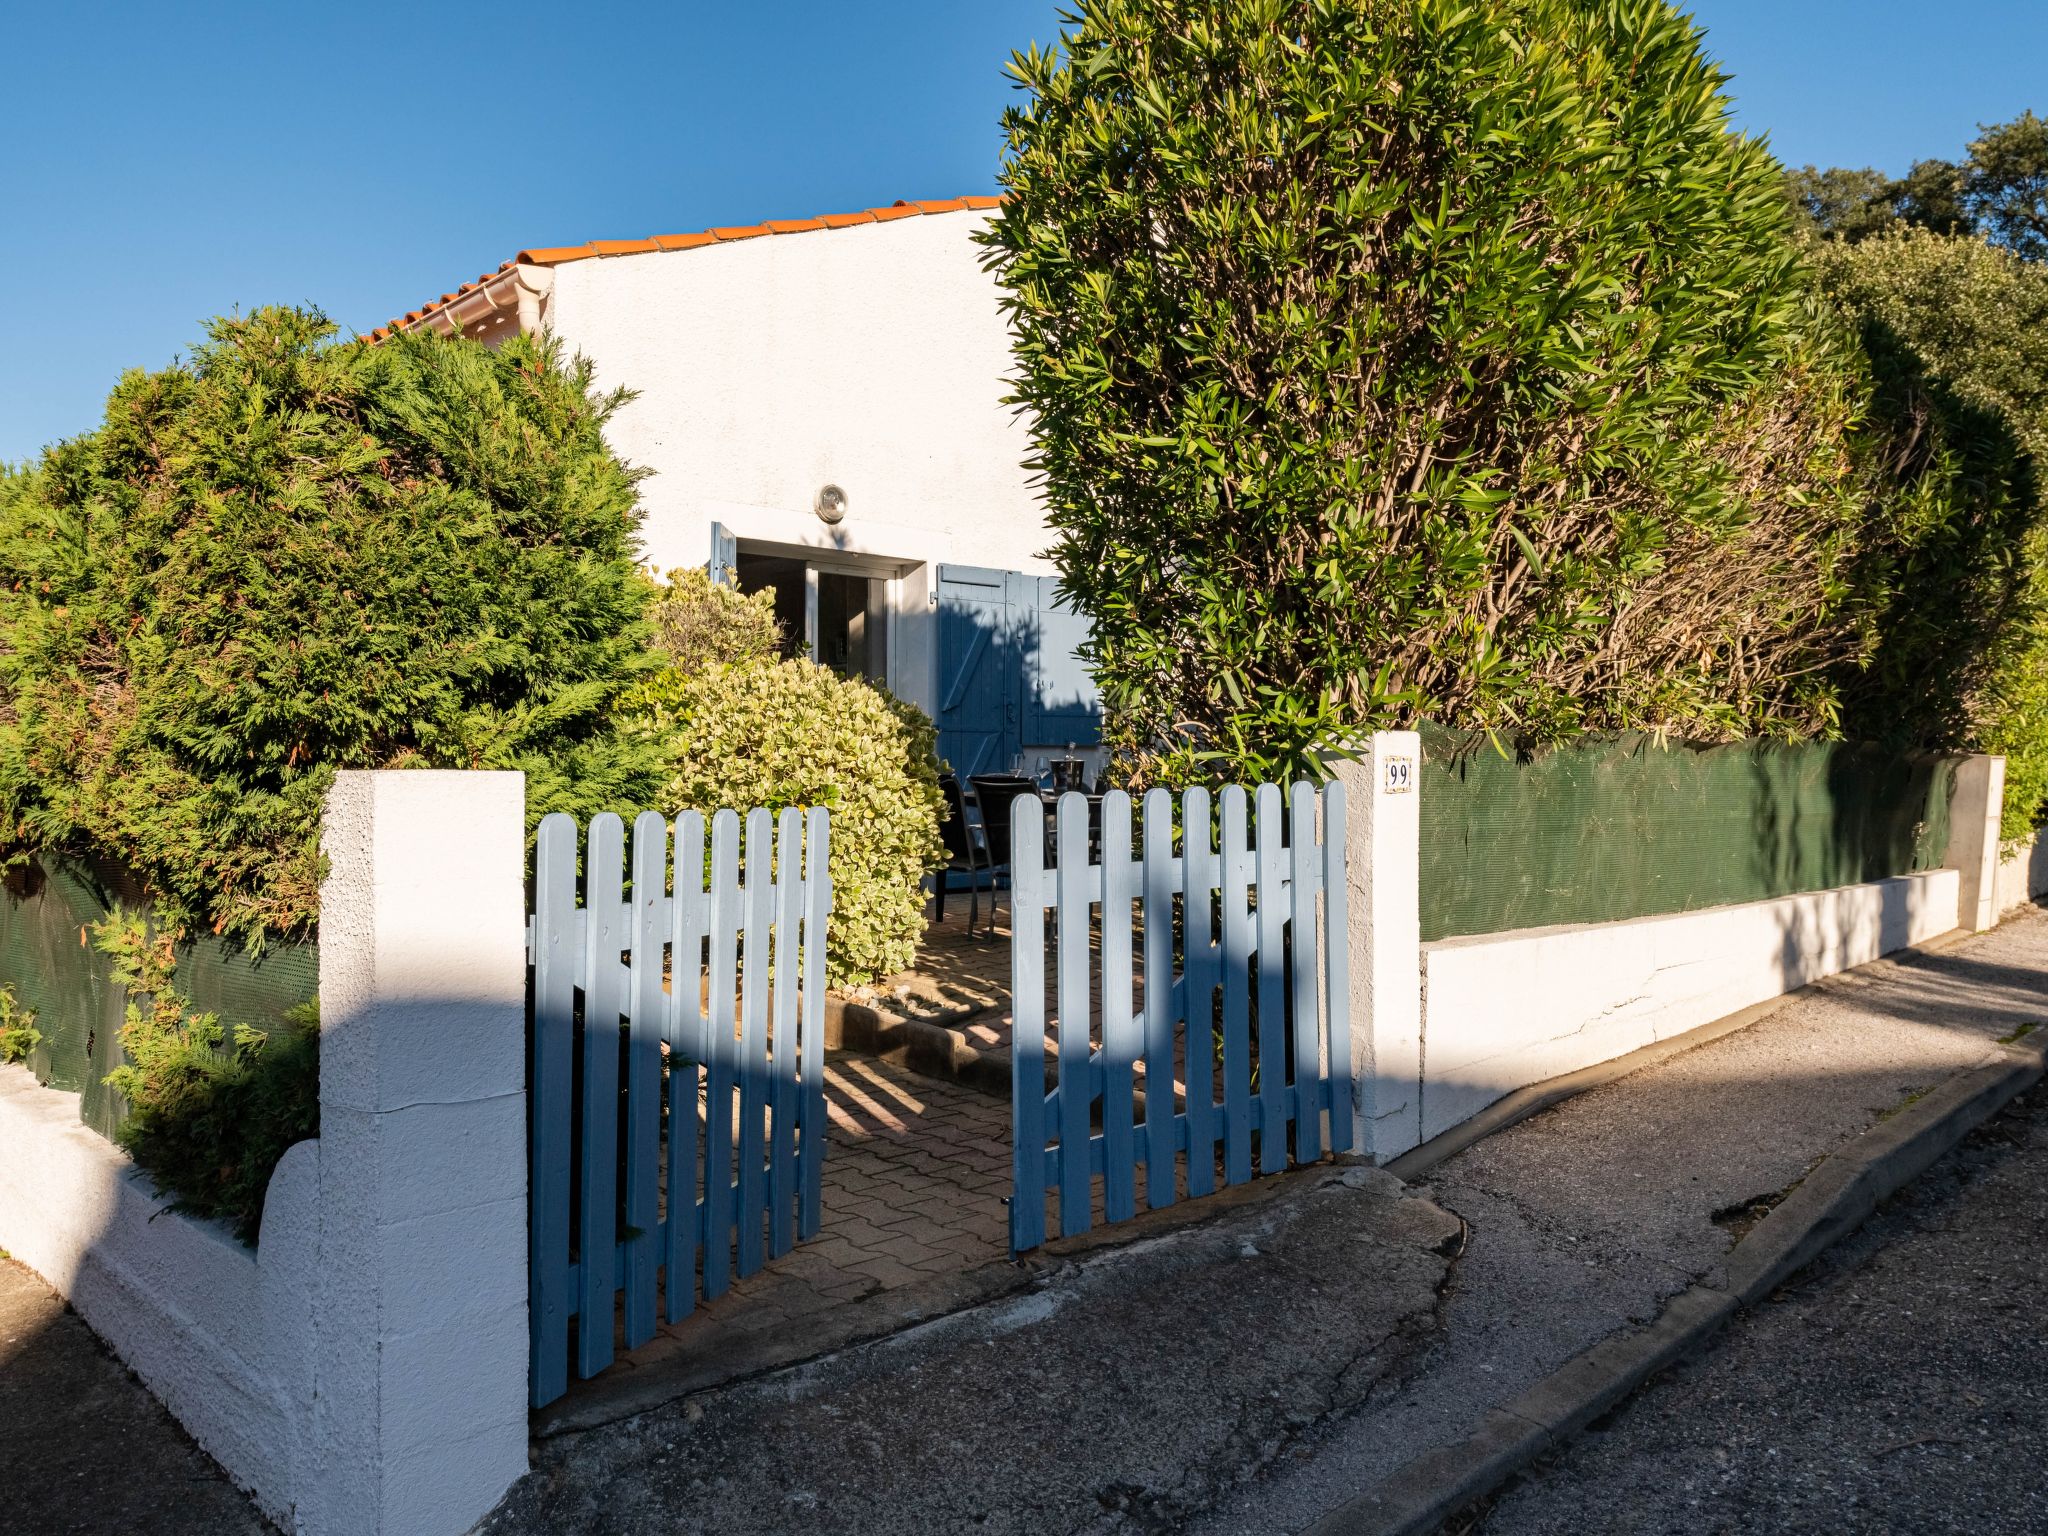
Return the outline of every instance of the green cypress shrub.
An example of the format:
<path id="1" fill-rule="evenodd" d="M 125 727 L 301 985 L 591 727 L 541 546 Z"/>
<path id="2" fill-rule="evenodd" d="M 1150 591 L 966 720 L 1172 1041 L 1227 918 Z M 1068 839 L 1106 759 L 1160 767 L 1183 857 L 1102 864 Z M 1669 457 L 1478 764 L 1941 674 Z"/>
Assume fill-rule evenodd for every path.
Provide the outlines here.
<path id="1" fill-rule="evenodd" d="M 1776 165 L 1761 144 L 1730 132 L 1721 77 L 1701 53 L 1699 29 L 1664 0 L 1500 0 L 1080 0 L 1062 45 L 1013 60 L 1025 98 L 1006 115 L 1008 199 L 985 236 L 1018 335 L 1014 399 L 1030 411 L 1063 585 L 1090 617 L 1111 742 L 1134 779 L 1316 772 L 1323 748 L 1358 729 L 1429 718 L 1543 741 L 1608 727 L 1708 737 L 1831 730 L 1839 676 L 1868 650 L 1846 577 L 1864 511 L 1848 435 L 1860 409 L 1853 378 L 1798 267 Z"/>
<path id="2" fill-rule="evenodd" d="M 121 379 L 100 426 L 0 484 L 0 833 L 15 849 L 89 849 L 135 870 L 166 929 L 201 926 L 246 940 L 309 934 L 317 915 L 320 807 L 335 770 L 344 767 L 518 768 L 527 772 L 529 816 L 641 804 L 654 786 L 658 753 L 616 731 L 611 703 L 646 664 L 645 585 L 635 579 L 636 476 L 605 447 L 601 427 L 624 396 L 594 394 L 588 366 L 523 337 L 496 349 L 431 334 L 395 337 L 378 347 L 340 339 L 318 313 L 274 307 L 214 323 L 186 363 Z"/>
<path id="3" fill-rule="evenodd" d="M 292 1144 L 319 1135 L 319 1043 L 317 1002 L 293 1010 L 282 1027 L 265 1034 L 246 1025 L 225 1026 L 213 1015 L 196 1011 L 175 986 L 175 943 L 169 932 L 152 932 L 141 916 L 116 909 L 94 932 L 94 942 L 112 961 L 111 979 L 130 994 L 120 1035 L 126 1060 L 107 1077 L 129 1107 L 117 1136 L 180 1212 L 226 1221 L 247 1244 L 257 1240 L 269 1182 L 279 1159 Z"/>

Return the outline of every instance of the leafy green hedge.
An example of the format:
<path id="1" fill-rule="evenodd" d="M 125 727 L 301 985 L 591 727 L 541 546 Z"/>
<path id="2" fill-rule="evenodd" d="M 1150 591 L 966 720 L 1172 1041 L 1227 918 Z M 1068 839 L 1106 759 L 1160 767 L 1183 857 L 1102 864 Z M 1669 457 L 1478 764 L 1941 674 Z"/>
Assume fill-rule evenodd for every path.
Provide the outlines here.
<path id="1" fill-rule="evenodd" d="M 836 987 L 863 984 L 910 965 L 923 924 L 923 876 L 945 859 L 936 828 L 943 804 L 937 783 L 936 734 L 927 716 L 878 688 L 803 659 L 780 660 L 772 593 L 744 596 L 730 586 L 713 585 L 703 571 L 677 571 L 652 608 L 656 632 L 673 650 L 671 667 L 640 682 L 622 705 L 629 729 L 664 747 L 666 771 L 657 804 L 665 811 L 825 805 L 831 812 L 831 875 L 835 899 L 828 934 L 828 981 Z"/>
<path id="2" fill-rule="evenodd" d="M 2005 827 L 2011 837 L 2034 827 L 2048 798 L 2048 265 L 2028 262 L 1973 235 L 1947 236 L 1902 228 L 1858 243 L 1820 242 L 1807 252 L 1825 291 L 1851 328 L 1865 363 L 1870 404 L 1857 437 L 1876 517 L 1852 578 L 1868 606 L 1875 645 L 1870 666 L 1846 680 L 1844 727 L 1856 736 L 1911 746 L 1993 751 L 2006 755 Z"/>
<path id="3" fill-rule="evenodd" d="M 34 1012 L 21 1007 L 11 988 L 0 986 L 0 1064 L 21 1064 L 28 1060 L 44 1038 L 35 1027 Z"/>

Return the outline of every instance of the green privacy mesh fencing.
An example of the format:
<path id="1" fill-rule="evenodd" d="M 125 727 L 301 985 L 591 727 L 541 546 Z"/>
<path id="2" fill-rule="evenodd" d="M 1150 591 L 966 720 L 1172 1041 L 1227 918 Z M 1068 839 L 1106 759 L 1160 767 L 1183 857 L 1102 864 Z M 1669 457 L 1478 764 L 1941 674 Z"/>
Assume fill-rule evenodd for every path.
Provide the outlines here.
<path id="1" fill-rule="evenodd" d="M 50 1086 L 82 1094 L 81 1119 L 102 1134 L 112 1136 L 124 1107 L 102 1080 L 121 1060 L 118 1035 L 125 1014 L 126 990 L 112 982 L 109 958 L 92 945 L 89 931 L 117 904 L 131 910 L 147 906 L 134 882 L 117 870 L 86 862 L 42 859 L 10 871 L 0 885 L 0 983 L 10 987 L 19 1003 L 35 1013 L 35 1026 L 43 1038 L 28 1064 Z M 176 975 L 178 986 L 199 1009 L 216 1013 L 225 1024 L 244 1023 L 266 1031 L 280 1023 L 286 1011 L 313 998 L 317 990 L 317 949 L 313 946 L 275 946 L 256 958 L 209 937 L 179 948 Z"/>
<path id="2" fill-rule="evenodd" d="M 1421 798 L 1421 921 L 1424 940 L 1552 925 L 1602 922 L 1765 899 L 1939 868 L 1946 849 L 1956 759 L 1834 743 L 1785 744 L 1755 741 L 1703 748 L 1636 735 L 1592 739 L 1529 760 L 1504 759 L 1491 745 L 1425 726 Z"/>

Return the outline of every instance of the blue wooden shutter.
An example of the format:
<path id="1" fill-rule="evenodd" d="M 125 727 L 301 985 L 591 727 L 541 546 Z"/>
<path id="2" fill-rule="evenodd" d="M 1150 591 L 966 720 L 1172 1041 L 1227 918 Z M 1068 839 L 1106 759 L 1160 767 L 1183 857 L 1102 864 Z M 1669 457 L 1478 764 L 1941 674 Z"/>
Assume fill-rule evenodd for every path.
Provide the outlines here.
<path id="1" fill-rule="evenodd" d="M 1100 691 L 1081 651 L 1090 633 L 1089 621 L 1063 601 L 1056 576 L 1021 578 L 1031 608 L 1025 627 L 1035 638 L 1028 674 L 1024 681 L 1024 745 L 1027 753 L 1037 747 L 1092 746 L 1099 743 L 1101 719 Z"/>
<path id="2" fill-rule="evenodd" d="M 710 524 L 711 550 L 708 568 L 713 585 L 726 585 L 737 562 L 737 537 L 720 522 Z"/>
<path id="3" fill-rule="evenodd" d="M 973 773 L 1008 770 L 1020 749 L 1018 726 L 1022 665 L 1014 644 L 1009 599 L 1010 572 L 942 564 L 937 571 L 938 636 L 937 718 L 939 753 L 963 780 Z"/>

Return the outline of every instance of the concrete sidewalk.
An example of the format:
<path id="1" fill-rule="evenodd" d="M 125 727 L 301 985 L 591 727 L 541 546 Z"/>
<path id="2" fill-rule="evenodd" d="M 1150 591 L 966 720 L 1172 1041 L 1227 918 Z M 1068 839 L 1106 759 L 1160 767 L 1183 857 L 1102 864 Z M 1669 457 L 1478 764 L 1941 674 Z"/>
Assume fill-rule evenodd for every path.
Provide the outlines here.
<path id="1" fill-rule="evenodd" d="M 1911 954 L 1818 984 L 1750 1027 L 1590 1092 L 1469 1148 L 1434 1169 L 1421 1192 L 1465 1220 L 1470 1236 L 1445 1292 L 1440 1331 L 1400 1381 L 1384 1381 L 1358 1412 L 1302 1437 L 1278 1472 L 1241 1488 L 1190 1527 L 1204 1533 L 1301 1530 L 1372 1488 L 1414 1457 L 1472 1432 L 1485 1415 L 1596 1343 L 1654 1319 L 1668 1300 L 1698 1281 L 1716 1285 L 1733 1241 L 1820 1162 L 1902 1106 L 1980 1061 L 1993 1043 L 2048 1017 L 2048 913 L 2027 909 L 1996 930 L 1932 953 Z"/>
<path id="2" fill-rule="evenodd" d="M 1300 1427 L 1354 1406 L 1430 1332 L 1439 1288 L 1460 1234 L 1458 1223 L 1378 1169 L 1326 1167 L 1259 1183 L 1208 1204 L 1193 1223 L 1145 1222 L 1136 1240 L 1065 1262 L 1044 1259 L 1029 1289 L 815 1361 L 692 1396 L 631 1418 L 539 1441 L 533 1470 L 481 1529 L 497 1536 L 651 1532 L 1018 1533 L 1094 1529 L 1174 1530 L 1231 1483 L 1281 1451 Z"/>

